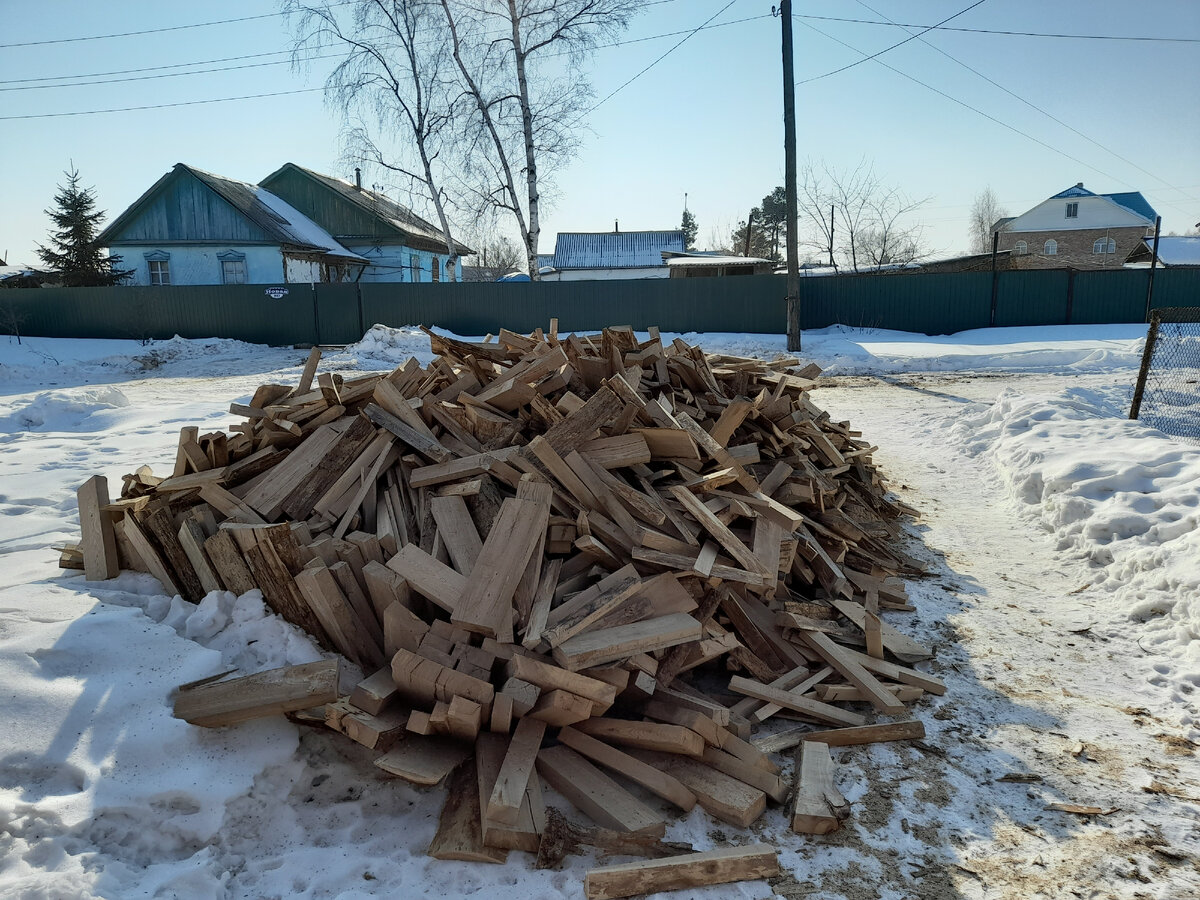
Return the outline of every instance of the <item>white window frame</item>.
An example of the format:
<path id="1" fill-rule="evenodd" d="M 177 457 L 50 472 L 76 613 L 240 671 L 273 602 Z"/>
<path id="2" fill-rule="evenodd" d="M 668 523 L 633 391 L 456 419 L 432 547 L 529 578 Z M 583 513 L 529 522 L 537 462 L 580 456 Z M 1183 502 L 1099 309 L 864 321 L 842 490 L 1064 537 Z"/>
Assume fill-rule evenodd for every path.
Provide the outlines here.
<path id="1" fill-rule="evenodd" d="M 144 254 L 147 264 L 148 284 L 152 286 L 168 286 L 172 285 L 170 269 L 170 254 L 160 250 L 156 250 Z"/>
<path id="2" fill-rule="evenodd" d="M 419 256 L 416 254 L 410 254 L 410 278 L 413 283 L 419 283 L 421 269 Z"/>
<path id="3" fill-rule="evenodd" d="M 1057 255 L 1057 241 L 1053 239 L 1050 239 L 1045 242 L 1043 252 L 1048 256 Z"/>
<path id="4" fill-rule="evenodd" d="M 1116 249 L 1115 240 L 1110 237 L 1108 238 L 1100 238 L 1095 241 L 1093 245 L 1093 255 L 1116 254 Z"/>
<path id="5" fill-rule="evenodd" d="M 1078 202 L 1067 202 L 1065 216 L 1067 218 L 1078 218 Z"/>
<path id="6" fill-rule="evenodd" d="M 1016 255 L 1028 255 L 1028 245 L 1024 240 L 1015 242 L 1013 249 L 1013 253 Z"/>

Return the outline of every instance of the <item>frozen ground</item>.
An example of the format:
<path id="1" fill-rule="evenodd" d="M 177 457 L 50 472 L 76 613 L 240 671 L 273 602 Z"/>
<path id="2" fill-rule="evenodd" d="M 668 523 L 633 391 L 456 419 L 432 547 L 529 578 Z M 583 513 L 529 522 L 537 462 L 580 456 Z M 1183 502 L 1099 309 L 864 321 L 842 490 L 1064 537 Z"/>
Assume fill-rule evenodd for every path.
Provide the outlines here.
<path id="1" fill-rule="evenodd" d="M 1200 451 L 1124 419 L 1144 325 L 1085 328 L 1000 329 L 939 338 L 837 329 L 805 336 L 805 353 L 835 373 L 814 399 L 881 447 L 876 457 L 902 498 L 925 513 L 912 532 L 932 574 L 909 585 L 919 612 L 888 615 L 894 624 L 938 645 L 934 670 L 950 682 L 949 694 L 917 704 L 930 735 L 923 743 L 837 750 L 838 780 L 855 809 L 846 829 L 822 839 L 794 836 L 774 809 L 745 836 L 695 811 L 667 833 L 701 848 L 761 838 L 777 843 L 786 872 L 779 880 L 684 893 L 695 897 L 913 898 L 1200 897 L 1200 709 L 1195 691 L 1200 675 Z M 170 689 L 233 664 L 248 671 L 315 658 L 306 637 L 265 612 L 257 595 L 212 595 L 198 608 L 164 596 L 149 576 L 129 574 L 99 585 L 57 570 L 50 544 L 77 537 L 74 487 L 91 473 L 104 473 L 113 485 L 139 463 L 168 468 L 179 426 L 222 427 L 229 401 L 246 397 L 260 381 L 296 379 L 304 353 L 221 341 L 115 342 L 30 340 L 0 344 L 0 683 L 0 897 L 452 897 L 579 898 L 586 857 L 557 872 L 535 872 L 519 852 L 504 867 L 435 862 L 422 855 L 436 825 L 441 796 L 378 777 L 368 752 L 349 742 L 273 720 L 217 731 L 193 728 L 170 718 Z M 429 350 L 419 331 L 378 329 L 323 364 L 327 369 L 382 369 Z M 782 336 L 688 335 L 711 351 L 771 356 L 784 350 Z M 1054 802 L 1114 809 L 1108 816 L 1083 816 L 1047 809 Z"/>

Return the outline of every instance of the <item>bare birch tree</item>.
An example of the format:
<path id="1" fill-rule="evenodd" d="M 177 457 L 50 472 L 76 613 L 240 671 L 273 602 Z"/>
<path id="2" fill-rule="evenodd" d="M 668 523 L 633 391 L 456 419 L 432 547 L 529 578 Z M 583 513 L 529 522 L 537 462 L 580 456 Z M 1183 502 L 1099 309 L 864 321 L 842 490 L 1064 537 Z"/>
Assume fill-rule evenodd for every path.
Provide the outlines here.
<path id="1" fill-rule="evenodd" d="M 1001 206 L 993 190 L 988 186 L 975 197 L 971 208 L 969 228 L 972 252 L 978 254 L 991 252 L 993 240 L 992 236 L 995 223 L 1008 214 Z"/>
<path id="2" fill-rule="evenodd" d="M 621 32 L 641 4 L 633 0 L 440 0 L 451 35 L 453 59 L 459 70 L 467 108 L 473 114 L 464 131 L 463 187 L 482 206 L 513 215 L 524 247 L 531 279 L 539 279 L 537 262 L 543 190 L 557 168 L 576 152 L 591 90 L 579 68 L 600 39 Z"/>
<path id="3" fill-rule="evenodd" d="M 457 271 L 458 248 L 447 213 L 448 199 L 443 176 L 443 158 L 452 135 L 455 97 L 459 94 L 456 75 L 449 67 L 450 35 L 437 0 L 329 0 L 319 3 L 285 0 L 284 11 L 292 18 L 296 36 L 294 51 L 298 60 L 331 48 L 345 53 L 325 82 L 326 100 L 346 117 L 344 136 L 350 152 L 408 180 L 412 192 L 428 200 L 436 214 L 449 257 L 449 272 Z"/>

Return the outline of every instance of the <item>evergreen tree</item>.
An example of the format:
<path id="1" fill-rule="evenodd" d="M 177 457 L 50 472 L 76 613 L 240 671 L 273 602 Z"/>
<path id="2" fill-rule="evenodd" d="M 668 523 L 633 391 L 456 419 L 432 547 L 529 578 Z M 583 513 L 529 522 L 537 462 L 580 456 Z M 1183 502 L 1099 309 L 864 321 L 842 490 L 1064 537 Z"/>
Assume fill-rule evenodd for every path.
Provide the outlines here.
<path id="1" fill-rule="evenodd" d="M 73 167 L 64 173 L 67 177 L 67 185 L 59 185 L 55 200 L 56 208 L 45 210 L 56 226 L 50 233 L 50 246 L 39 245 L 38 254 L 44 264 L 59 276 L 65 286 L 114 286 L 134 271 L 118 269 L 121 257 L 104 255 L 96 240 L 104 211 L 96 210 L 94 189 L 79 187 L 79 172 Z"/>
<path id="2" fill-rule="evenodd" d="M 693 214 L 685 208 L 682 215 L 681 228 L 683 232 L 685 243 L 685 250 L 690 251 L 695 249 L 695 243 L 698 232 L 698 224 Z"/>

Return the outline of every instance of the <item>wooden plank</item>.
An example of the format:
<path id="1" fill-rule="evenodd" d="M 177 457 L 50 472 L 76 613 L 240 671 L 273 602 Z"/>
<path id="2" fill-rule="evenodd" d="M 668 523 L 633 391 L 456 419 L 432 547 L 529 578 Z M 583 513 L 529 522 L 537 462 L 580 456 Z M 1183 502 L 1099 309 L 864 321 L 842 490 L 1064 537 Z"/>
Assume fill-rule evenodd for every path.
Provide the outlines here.
<path id="1" fill-rule="evenodd" d="M 866 721 L 862 716 L 825 703 L 796 696 L 786 691 L 781 690 L 735 675 L 730 682 L 730 690 L 792 710 L 817 719 L 839 725 L 856 726 L 863 725 Z"/>
<path id="2" fill-rule="evenodd" d="M 641 749 L 659 751 L 672 754 L 680 754 L 697 758 L 702 756 L 705 744 L 702 737 L 689 729 L 677 725 L 606 718 L 593 718 L 573 726 L 578 730 L 588 735 L 608 742 Z"/>
<path id="3" fill-rule="evenodd" d="M 284 502 L 296 485 L 301 483 L 313 473 L 341 435 L 332 425 L 326 425 L 312 433 L 291 453 L 267 473 L 243 498 L 245 504 L 270 522 L 279 517 Z"/>
<path id="4" fill-rule="evenodd" d="M 770 683 L 769 687 L 775 687 L 797 696 L 802 696 L 822 681 L 832 675 L 834 670 L 831 666 L 826 666 L 813 673 L 806 667 L 799 667 Z M 762 722 L 779 712 L 783 707 L 772 703 L 768 703 L 749 714 L 754 722 Z"/>
<path id="5" fill-rule="evenodd" d="M 570 452 L 592 437 L 600 427 L 614 418 L 624 406 L 623 402 L 608 386 L 601 386 L 583 405 L 550 428 L 543 436 L 553 450 L 561 456 Z"/>
<path id="6" fill-rule="evenodd" d="M 104 509 L 110 502 L 107 480 L 104 476 L 96 475 L 88 479 L 77 489 L 77 501 L 81 532 L 80 550 L 83 556 L 85 576 L 88 581 L 101 581 L 116 577 L 120 570 L 115 534 L 111 517 Z"/>
<path id="7" fill-rule="evenodd" d="M 295 582 L 311 610 L 338 651 L 365 670 L 374 670 L 384 663 L 381 649 L 374 645 L 365 626 L 357 612 L 346 597 L 332 572 L 323 566 L 305 569 L 295 575 Z"/>
<path id="8" fill-rule="evenodd" d="M 687 614 L 678 613 L 629 624 L 585 632 L 569 639 L 554 649 L 554 658 L 562 667 L 576 671 L 627 657 L 637 653 L 658 650 L 699 639 L 703 630 L 701 624 Z"/>
<path id="9" fill-rule="evenodd" d="M 202 527 L 192 518 L 183 522 L 179 529 L 177 537 L 180 544 L 199 580 L 202 588 L 206 595 L 210 592 L 223 590 L 223 586 L 204 550 L 206 537 Z"/>
<path id="10" fill-rule="evenodd" d="M 486 806 L 486 815 L 488 819 L 510 826 L 518 823 L 530 775 L 533 772 L 547 724 L 534 718 L 527 717 L 520 720 L 517 724 Z"/>
<path id="11" fill-rule="evenodd" d="M 464 499 L 460 496 L 435 496 L 430 499 L 430 509 L 438 528 L 438 533 L 447 550 L 456 570 L 464 575 L 469 575 L 474 566 L 482 548 L 482 542 Z"/>
<path id="12" fill-rule="evenodd" d="M 385 564 L 404 579 L 411 588 L 426 597 L 444 610 L 453 614 L 466 588 L 467 578 L 427 553 L 415 544 L 407 544 Z"/>
<path id="13" fill-rule="evenodd" d="M 558 737 L 559 742 L 654 793 L 686 812 L 690 811 L 696 804 L 696 796 L 675 778 L 644 762 L 571 726 L 561 728 Z"/>
<path id="14" fill-rule="evenodd" d="M 550 611 L 542 637 L 551 647 L 555 647 L 586 629 L 611 612 L 642 588 L 642 578 L 632 564 L 628 564 L 554 609 Z"/>
<path id="15" fill-rule="evenodd" d="M 635 832 L 660 837 L 665 833 L 665 822 L 653 811 L 627 792 L 614 781 L 576 752 L 563 745 L 543 749 L 537 756 L 537 769 L 542 778 L 578 809 L 601 826 L 624 832 Z"/>
<path id="16" fill-rule="evenodd" d="M 350 424 L 302 479 L 292 487 L 280 504 L 280 509 L 292 519 L 298 521 L 307 518 L 316 504 L 341 476 L 346 468 L 362 454 L 375 437 L 375 429 L 367 419 L 357 415 Z"/>
<path id="17" fill-rule="evenodd" d="M 827 663 L 838 671 L 861 691 L 876 709 L 889 714 L 896 714 L 905 712 L 905 706 L 870 673 L 854 659 L 847 654 L 824 633 L 802 630 L 797 633 L 802 641 L 815 650 Z"/>
<path id="18" fill-rule="evenodd" d="M 115 530 L 120 533 L 140 559 L 145 570 L 159 581 L 169 597 L 180 593 L 166 564 L 144 533 L 132 517 L 127 515 L 125 518 L 115 523 Z"/>
<path id="19" fill-rule="evenodd" d="M 476 760 L 474 756 L 459 763 L 447 781 L 445 796 L 437 830 L 427 852 L 434 859 L 492 863 L 504 863 L 507 859 L 507 850 L 485 846 L 481 824 L 479 782 Z"/>
<path id="20" fill-rule="evenodd" d="M 544 534 L 548 522 L 550 502 L 548 494 L 539 500 L 505 499 L 451 616 L 451 621 L 471 631 L 496 638 L 506 617 L 511 621 L 513 596 L 540 535 Z"/>
<path id="21" fill-rule="evenodd" d="M 321 705 L 337 700 L 338 664 L 335 658 L 300 665 L 282 667 L 242 677 L 200 684 L 189 688 L 181 688 L 175 699 L 172 715 L 195 725 L 210 727 L 223 726 Z"/>
<path id="22" fill-rule="evenodd" d="M 763 791 L 770 799 L 777 803 L 784 803 L 790 792 L 789 785 L 780 776 L 748 763 L 731 754 L 712 746 L 705 749 L 702 759 L 709 766 L 745 784 Z"/>
<path id="23" fill-rule="evenodd" d="M 945 683 L 935 676 L 880 659 L 876 659 L 851 648 L 843 648 L 845 652 L 867 669 L 890 680 L 918 687 L 936 695 L 943 695 L 947 692 Z"/>
<path id="24" fill-rule="evenodd" d="M 805 741 L 814 740 L 833 746 L 848 746 L 904 740 L 917 740 L 926 737 L 923 723 L 918 720 L 903 721 L 819 731 L 812 731 L 804 729 L 793 729 L 754 741 L 753 744 L 765 753 L 778 752 L 794 747 Z"/>
<path id="25" fill-rule="evenodd" d="M 362 746 L 381 752 L 387 751 L 403 738 L 408 718 L 406 711 L 397 709 L 387 710 L 374 714 L 364 711 L 353 705 L 346 699 L 339 700 L 325 705 L 325 722 L 328 727 L 343 734 Z"/>
<path id="26" fill-rule="evenodd" d="M 440 484 L 450 481 L 454 481 L 488 472 L 497 464 L 520 448 L 513 448 L 503 451 L 494 451 L 466 456 L 443 463 L 413 469 L 409 478 L 410 486 L 414 489 Z"/>
<path id="27" fill-rule="evenodd" d="M 930 658 L 934 655 L 931 649 L 920 644 L 902 633 L 886 622 L 880 622 L 880 637 L 884 647 L 902 661 L 911 663 Z M 832 605 L 860 628 L 864 627 L 866 610 L 861 604 L 846 600 L 833 600 Z"/>
<path id="28" fill-rule="evenodd" d="M 470 754 L 470 746 L 445 737 L 410 734 L 385 755 L 375 759 L 374 765 L 388 773 L 417 785 L 428 786 L 436 785 Z"/>
<path id="29" fill-rule="evenodd" d="M 390 666 L 384 666 L 356 685 L 349 696 L 349 702 L 360 710 L 377 715 L 395 705 L 399 697 L 396 685 L 392 678 Z"/>
<path id="30" fill-rule="evenodd" d="M 153 501 L 135 515 L 144 533 L 153 538 L 162 555 L 162 560 L 167 563 L 174 575 L 174 579 L 184 599 L 197 604 L 203 599 L 205 592 L 182 547 L 179 542 L 177 529 L 166 501 Z"/>
<path id="31" fill-rule="evenodd" d="M 475 754 L 478 773 L 478 801 L 480 806 L 483 841 L 486 846 L 504 849 L 517 849 L 534 853 L 538 851 L 542 833 L 546 827 L 546 816 L 540 781 L 535 770 L 530 771 L 517 822 L 512 825 L 504 825 L 491 819 L 485 812 L 505 757 L 507 740 L 499 734 L 482 733 L 476 741 Z"/>
<path id="32" fill-rule="evenodd" d="M 833 776 L 833 763 L 828 744 L 817 742 L 803 742 L 797 766 L 799 773 L 791 814 L 791 825 L 793 832 L 809 834 L 827 834 L 839 829 L 843 820 L 849 816 L 849 804 L 837 788 Z"/>
<path id="33" fill-rule="evenodd" d="M 615 703 L 617 689 L 612 685 L 580 673 L 571 671 L 519 654 L 514 654 L 508 669 L 511 676 L 536 685 L 545 690 L 564 690 L 592 701 L 592 715 L 600 715 Z"/>
<path id="34" fill-rule="evenodd" d="M 742 782 L 696 759 L 675 755 L 637 751 L 634 755 L 675 777 L 694 793 L 700 806 L 711 815 L 720 820 L 739 827 L 747 827 L 762 815 L 766 807 L 766 792 Z"/>
<path id="35" fill-rule="evenodd" d="M 369 403 L 363 410 L 363 415 L 371 422 L 389 432 L 405 444 L 436 464 L 449 462 L 453 455 L 433 437 L 423 433 L 375 403 Z M 386 382 L 382 382 L 375 389 L 377 393 Z"/>
<path id="36" fill-rule="evenodd" d="M 702 527 L 712 535 L 745 569 L 773 579 L 775 575 L 775 571 L 768 571 L 755 554 L 688 489 L 677 485 L 670 489 L 672 494 Z"/>
<path id="37" fill-rule="evenodd" d="M 609 900 L 657 892 L 773 877 L 780 872 L 776 850 L 766 843 L 741 847 L 732 847 L 659 859 L 620 864 L 589 870 L 585 876 L 585 897 L 589 900 Z"/>
<path id="38" fill-rule="evenodd" d="M 242 500 L 221 486 L 214 484 L 207 484 L 200 488 L 200 497 L 222 515 L 232 521 L 248 524 L 263 525 L 267 524 L 266 520 Z"/>

